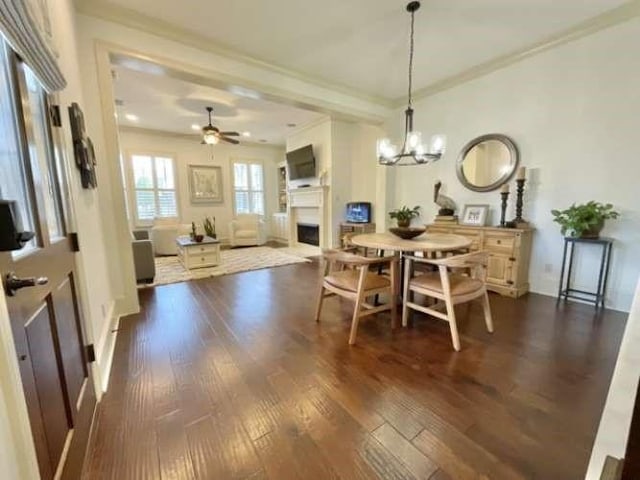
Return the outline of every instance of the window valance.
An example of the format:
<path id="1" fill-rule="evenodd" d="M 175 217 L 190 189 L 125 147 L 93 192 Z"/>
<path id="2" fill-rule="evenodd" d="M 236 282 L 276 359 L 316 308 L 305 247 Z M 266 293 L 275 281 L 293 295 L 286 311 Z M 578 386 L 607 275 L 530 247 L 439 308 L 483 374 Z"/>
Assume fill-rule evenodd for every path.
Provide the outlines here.
<path id="1" fill-rule="evenodd" d="M 47 91 L 54 92 L 63 89 L 66 85 L 66 81 L 60 69 L 51 45 L 51 31 L 46 3 L 42 0 L 0 0 L 0 31 L 14 50 L 20 55 L 25 63 L 32 69 Z"/>

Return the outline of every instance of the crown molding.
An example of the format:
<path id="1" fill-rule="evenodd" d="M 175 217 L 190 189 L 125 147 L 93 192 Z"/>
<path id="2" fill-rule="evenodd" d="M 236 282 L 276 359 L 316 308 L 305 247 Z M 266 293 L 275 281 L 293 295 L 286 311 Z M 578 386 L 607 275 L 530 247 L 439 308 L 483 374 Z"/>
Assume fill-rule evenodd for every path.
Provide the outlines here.
<path id="1" fill-rule="evenodd" d="M 318 87 L 332 90 L 386 108 L 397 108 L 403 106 L 407 100 L 405 96 L 393 99 L 376 95 L 369 95 L 351 87 L 325 80 L 294 70 L 258 59 L 247 54 L 222 45 L 204 36 L 145 15 L 128 8 L 110 4 L 102 0 L 74 0 L 75 8 L 79 13 L 108 21 L 164 38 L 192 47 L 297 79 Z M 487 61 L 419 89 L 413 93 L 414 101 L 455 87 L 549 50 L 563 45 L 640 16 L 640 0 L 631 0 L 619 6 L 525 47 Z"/>
<path id="2" fill-rule="evenodd" d="M 202 139 L 202 135 L 196 134 L 175 132 L 148 128 L 125 125 L 118 125 L 118 131 L 125 133 L 139 134 L 157 136 L 175 138 L 173 139 L 188 140 L 197 143 Z M 285 144 L 275 144 L 255 142 L 253 141 L 240 140 L 240 144 L 236 145 L 228 144 L 229 147 L 251 147 L 268 148 L 276 150 L 285 150 Z"/>
<path id="3" fill-rule="evenodd" d="M 458 74 L 446 78 L 418 90 L 413 95 L 413 99 L 417 100 L 455 87 L 549 50 L 577 40 L 640 16 L 640 0 L 631 0 L 625 4 L 584 21 L 572 27 L 526 47 L 477 65 Z M 407 97 L 399 97 L 393 101 L 396 108 L 405 105 Z"/>
<path id="4" fill-rule="evenodd" d="M 110 4 L 102 0 L 74 0 L 76 11 L 84 15 L 90 16 L 115 23 L 150 34 L 164 38 L 256 67 L 262 68 L 277 73 L 323 88 L 354 97 L 361 100 L 387 108 L 393 108 L 393 103 L 391 99 L 376 95 L 367 94 L 355 88 L 327 80 L 256 58 L 245 53 L 221 44 L 204 35 L 198 34 L 164 21 L 158 20 L 128 8 Z"/>
<path id="5" fill-rule="evenodd" d="M 288 138 L 294 135 L 296 135 L 307 130 L 323 124 L 329 122 L 333 120 L 330 116 L 325 116 L 305 123 L 293 128 L 288 132 L 287 137 Z"/>

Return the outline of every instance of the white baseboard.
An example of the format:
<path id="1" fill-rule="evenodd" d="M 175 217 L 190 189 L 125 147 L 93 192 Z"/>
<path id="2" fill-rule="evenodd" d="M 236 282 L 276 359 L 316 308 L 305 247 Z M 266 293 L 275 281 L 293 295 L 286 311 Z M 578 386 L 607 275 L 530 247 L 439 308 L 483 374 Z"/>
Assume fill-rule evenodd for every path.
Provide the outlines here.
<path id="1" fill-rule="evenodd" d="M 102 391 L 97 392 L 99 396 L 107 390 L 117 335 L 117 332 L 120 316 L 115 313 L 115 304 L 112 304 L 106 317 L 108 320 L 106 322 L 100 337 L 96 343 L 96 358 L 94 375 L 97 375 L 96 383 Z"/>

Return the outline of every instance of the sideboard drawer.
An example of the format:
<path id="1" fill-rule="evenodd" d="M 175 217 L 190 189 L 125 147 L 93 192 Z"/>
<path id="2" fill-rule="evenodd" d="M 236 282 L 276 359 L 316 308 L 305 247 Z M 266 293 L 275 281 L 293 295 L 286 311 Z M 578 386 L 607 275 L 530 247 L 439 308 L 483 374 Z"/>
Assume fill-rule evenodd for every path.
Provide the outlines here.
<path id="1" fill-rule="evenodd" d="M 515 237 L 511 235 L 503 235 L 491 233 L 485 235 L 484 246 L 487 251 L 499 253 L 510 254 L 513 252 L 515 245 Z"/>

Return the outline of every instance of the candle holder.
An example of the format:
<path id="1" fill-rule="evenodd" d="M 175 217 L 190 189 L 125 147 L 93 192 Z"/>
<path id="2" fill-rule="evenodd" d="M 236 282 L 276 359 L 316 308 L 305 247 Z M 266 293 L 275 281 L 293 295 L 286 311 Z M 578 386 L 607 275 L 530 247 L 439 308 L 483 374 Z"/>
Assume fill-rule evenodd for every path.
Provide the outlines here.
<path id="1" fill-rule="evenodd" d="M 527 226 L 527 222 L 522 218 L 523 196 L 525 180 L 524 178 L 516 179 L 517 188 L 516 186 L 516 215 L 514 219 L 509 223 L 516 227 Z"/>
<path id="2" fill-rule="evenodd" d="M 504 191 L 500 193 L 501 197 L 501 208 L 500 227 L 505 228 L 507 227 L 506 220 L 506 215 L 507 201 L 509 196 L 509 192 L 508 191 Z"/>

